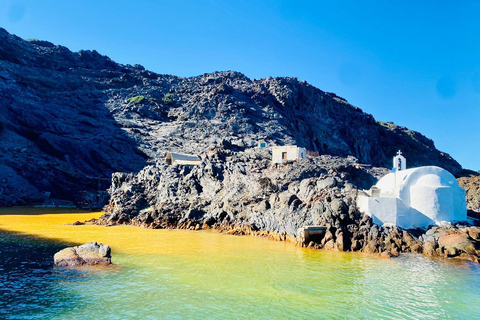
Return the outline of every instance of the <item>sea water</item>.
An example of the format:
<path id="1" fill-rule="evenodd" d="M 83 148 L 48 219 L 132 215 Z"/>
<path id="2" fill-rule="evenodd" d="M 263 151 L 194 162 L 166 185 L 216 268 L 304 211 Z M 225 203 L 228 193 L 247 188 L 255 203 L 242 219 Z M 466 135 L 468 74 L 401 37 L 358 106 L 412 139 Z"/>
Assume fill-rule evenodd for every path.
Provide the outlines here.
<path id="1" fill-rule="evenodd" d="M 419 255 L 403 255 L 398 258 L 386 259 L 368 255 L 299 248 L 290 243 L 272 241 L 258 237 L 225 235 L 209 231 L 154 230 L 128 226 L 109 227 L 89 225 L 72 225 L 73 222 L 99 217 L 101 213 L 67 211 L 59 209 L 17 209 L 0 209 L 0 319 L 476 319 L 480 318 L 480 267 L 472 263 L 430 259 Z M 114 268 L 67 269 L 53 267 L 53 254 L 66 246 L 82 244 L 92 241 L 111 245 Z"/>

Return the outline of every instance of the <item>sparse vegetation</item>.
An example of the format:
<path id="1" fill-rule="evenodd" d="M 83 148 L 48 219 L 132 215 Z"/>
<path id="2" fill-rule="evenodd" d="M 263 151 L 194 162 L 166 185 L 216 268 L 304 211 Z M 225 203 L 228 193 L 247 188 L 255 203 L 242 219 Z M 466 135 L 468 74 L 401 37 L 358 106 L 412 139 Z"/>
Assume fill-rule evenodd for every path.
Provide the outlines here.
<path id="1" fill-rule="evenodd" d="M 157 103 L 157 99 L 153 98 L 147 98 L 144 96 L 136 96 L 128 99 L 129 104 L 130 103 L 139 104 L 147 102 L 147 101 L 151 103 Z"/>
<path id="2" fill-rule="evenodd" d="M 146 101 L 147 100 L 146 97 L 142 96 L 134 96 L 136 97 L 132 97 L 128 99 L 128 102 L 131 103 L 142 103 Z"/>
<path id="3" fill-rule="evenodd" d="M 377 121 L 378 124 L 386 128 L 391 129 L 396 129 L 398 126 L 392 122 L 389 122 Z"/>
<path id="4" fill-rule="evenodd" d="M 163 96 L 162 100 L 165 105 L 173 104 L 175 100 L 174 99 L 174 95 L 170 93 L 168 93 Z"/>
<path id="5" fill-rule="evenodd" d="M 417 140 L 415 136 L 415 131 L 411 130 L 406 130 L 406 132 L 412 139 Z"/>
<path id="6" fill-rule="evenodd" d="M 332 98 L 334 99 L 332 100 L 336 100 L 334 101 L 344 104 L 348 104 L 348 101 L 340 97 L 336 96 Z"/>

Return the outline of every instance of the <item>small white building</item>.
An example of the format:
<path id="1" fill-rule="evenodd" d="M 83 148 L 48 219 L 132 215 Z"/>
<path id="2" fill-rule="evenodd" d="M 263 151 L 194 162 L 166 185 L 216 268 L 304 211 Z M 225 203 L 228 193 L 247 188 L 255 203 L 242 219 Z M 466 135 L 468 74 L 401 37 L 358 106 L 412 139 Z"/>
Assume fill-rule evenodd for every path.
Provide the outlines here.
<path id="1" fill-rule="evenodd" d="M 461 188 L 453 175 L 440 167 L 428 166 L 406 169 L 406 161 L 400 152 L 394 159 L 394 167 L 392 172 L 380 179 L 376 185 L 369 190 L 368 195 L 362 195 L 357 198 L 357 205 L 360 211 L 372 217 L 374 223 L 380 225 L 395 225 L 406 229 L 419 227 L 424 228 L 430 225 L 440 225 L 451 222 L 467 221 L 466 198 L 465 191 Z"/>
<path id="2" fill-rule="evenodd" d="M 304 148 L 299 147 L 295 146 L 275 146 L 273 147 L 272 148 L 272 162 L 275 163 L 283 163 L 288 161 L 292 161 L 296 160 L 300 158 L 305 158 L 306 156 L 306 149 Z"/>
<path id="3" fill-rule="evenodd" d="M 191 166 L 200 164 L 202 160 L 197 156 L 195 155 L 182 154 L 178 153 L 168 152 L 166 157 L 165 160 L 165 164 L 170 165 L 187 165 Z"/>

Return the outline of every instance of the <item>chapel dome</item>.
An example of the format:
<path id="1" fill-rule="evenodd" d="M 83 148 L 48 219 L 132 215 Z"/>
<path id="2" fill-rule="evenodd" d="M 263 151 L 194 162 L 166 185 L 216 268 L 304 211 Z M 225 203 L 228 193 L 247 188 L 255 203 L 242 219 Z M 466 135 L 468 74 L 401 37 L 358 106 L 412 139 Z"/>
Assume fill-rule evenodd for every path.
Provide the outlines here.
<path id="1" fill-rule="evenodd" d="M 406 229 L 419 227 L 423 228 L 432 225 L 441 225 L 446 222 L 467 221 L 465 192 L 451 173 L 444 169 L 436 166 L 425 166 L 403 170 L 395 170 L 381 178 L 367 197 L 360 196 L 358 200 L 359 210 L 371 216 L 375 224 L 385 224 L 396 225 Z"/>
<path id="2" fill-rule="evenodd" d="M 440 176 L 436 174 L 426 174 L 421 177 L 416 181 L 416 185 L 429 186 L 433 186 L 431 187 L 438 186 L 449 186 L 448 184 L 443 181 L 442 180 Z"/>

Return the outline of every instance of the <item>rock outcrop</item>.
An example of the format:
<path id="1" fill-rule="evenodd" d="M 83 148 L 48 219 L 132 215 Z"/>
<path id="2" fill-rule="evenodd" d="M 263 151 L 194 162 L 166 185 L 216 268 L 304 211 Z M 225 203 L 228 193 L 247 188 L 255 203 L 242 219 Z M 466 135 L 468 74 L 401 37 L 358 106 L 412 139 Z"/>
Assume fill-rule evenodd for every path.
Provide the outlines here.
<path id="1" fill-rule="evenodd" d="M 480 228 L 475 227 L 460 226 L 456 228 L 452 227 L 433 227 L 420 237 L 424 242 L 424 254 L 428 256 L 438 256 L 448 258 L 453 258 L 470 261 L 478 263 L 480 255 Z"/>
<path id="2" fill-rule="evenodd" d="M 184 78 L 153 73 L 140 66 L 119 64 L 95 51 L 72 52 L 65 47 L 44 41 L 25 41 L 0 28 L 0 191 L 0 205 L 21 205 L 44 202 L 53 199 L 69 200 L 81 206 L 98 206 L 107 200 L 102 192 L 110 183 L 111 174 L 115 172 L 137 172 L 169 151 L 201 154 L 214 147 L 235 151 L 242 151 L 254 145 L 260 139 L 272 144 L 295 144 L 321 154 L 344 157 L 353 156 L 360 162 L 381 166 L 390 165 L 391 156 L 400 148 L 408 158 L 411 165 L 438 165 L 454 173 L 461 171 L 460 165 L 448 155 L 437 150 L 431 140 L 418 133 L 390 123 L 381 123 L 335 94 L 322 91 L 307 83 L 293 78 L 272 78 L 253 80 L 238 72 L 216 72 L 190 78 Z"/>
<path id="3" fill-rule="evenodd" d="M 239 152 L 222 149 L 213 149 L 202 155 L 202 164 L 192 167 L 166 165 L 159 161 L 135 174 L 117 173 L 113 174 L 110 205 L 105 208 L 107 212 L 97 223 L 106 225 L 129 224 L 151 228 L 179 228 L 195 230 L 212 228 L 228 234 L 265 236 L 272 239 L 296 241 L 299 228 L 313 225 L 325 227 L 325 231 L 312 242 L 298 244 L 315 248 L 345 251 L 358 251 L 389 256 L 397 256 L 403 252 L 423 253 L 427 255 L 462 259 L 476 262 L 480 252 L 477 238 L 478 228 L 472 227 L 466 229 L 462 226 L 434 227 L 429 230 L 405 230 L 395 227 L 386 227 L 374 225 L 371 218 L 360 213 L 356 206 L 356 198 L 363 189 L 373 185 L 377 178 L 387 173 L 386 169 L 362 165 L 353 157 L 346 158 L 329 156 L 310 157 L 282 164 L 271 164 L 269 149 L 252 148 Z"/>
<path id="4" fill-rule="evenodd" d="M 470 174 L 466 176 L 458 178 L 459 185 L 466 191 L 467 203 L 467 209 L 478 212 L 480 212 L 480 174 Z"/>
<path id="5" fill-rule="evenodd" d="M 111 265 L 111 248 L 107 245 L 99 244 L 96 242 L 91 242 L 79 246 L 71 247 L 66 248 L 58 252 L 54 256 L 54 266 L 65 267 L 92 266 L 92 265 L 99 266 Z"/>
<path id="6" fill-rule="evenodd" d="M 154 228 L 178 227 L 183 228 L 211 227 L 220 228 L 224 225 L 242 227 L 295 237 L 299 227 L 315 224 L 326 217 L 336 231 L 340 226 L 346 226 L 353 220 L 359 219 L 355 206 L 355 200 L 359 185 L 362 189 L 375 181 L 375 176 L 385 172 L 382 168 L 370 169 L 360 165 L 353 157 L 347 158 L 324 156 L 304 159 L 281 165 L 271 164 L 269 149 L 252 148 L 241 152 L 234 152 L 223 149 L 214 149 L 202 155 L 203 161 L 201 165 L 192 167 L 165 165 L 161 162 L 146 167 L 137 174 L 115 173 L 110 191 L 112 197 L 107 213 L 102 219 L 103 223 L 110 224 L 126 223 Z"/>

